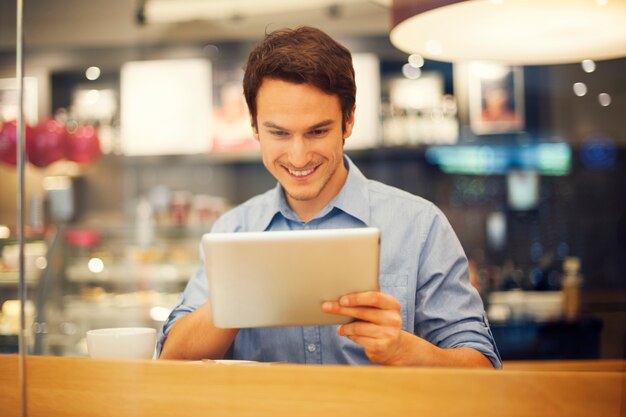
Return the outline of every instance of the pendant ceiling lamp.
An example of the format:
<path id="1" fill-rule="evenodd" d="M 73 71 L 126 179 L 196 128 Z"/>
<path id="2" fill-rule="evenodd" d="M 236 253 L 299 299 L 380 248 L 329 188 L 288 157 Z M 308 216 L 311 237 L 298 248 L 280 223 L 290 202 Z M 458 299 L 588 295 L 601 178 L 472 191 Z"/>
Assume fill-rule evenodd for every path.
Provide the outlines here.
<path id="1" fill-rule="evenodd" d="M 626 57 L 626 0 L 394 0 L 392 4 L 393 26 L 390 36 L 391 41 L 397 48 L 408 53 L 416 53 L 433 60 L 454 62 L 476 60 L 490 60 L 519 65 L 574 63 L 585 59 L 602 60 Z"/>

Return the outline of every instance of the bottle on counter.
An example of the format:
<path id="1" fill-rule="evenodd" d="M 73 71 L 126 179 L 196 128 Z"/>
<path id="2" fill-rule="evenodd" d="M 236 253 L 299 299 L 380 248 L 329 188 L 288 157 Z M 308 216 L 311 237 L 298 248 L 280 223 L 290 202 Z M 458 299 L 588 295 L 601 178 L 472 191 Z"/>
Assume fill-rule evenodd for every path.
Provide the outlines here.
<path id="1" fill-rule="evenodd" d="M 148 199 L 144 198 L 141 198 L 138 203 L 136 209 L 135 230 L 137 243 L 141 248 L 146 249 L 152 246 L 155 235 L 155 222 L 153 209 Z"/>
<path id="2" fill-rule="evenodd" d="M 36 193 L 31 196 L 29 206 L 29 222 L 32 233 L 39 235 L 43 234 L 45 230 L 44 213 L 44 204 L 43 195 Z"/>
<path id="3" fill-rule="evenodd" d="M 568 321 L 574 321 L 578 319 L 580 315 L 581 305 L 581 301 L 580 288 L 582 283 L 582 279 L 580 273 L 580 259 L 576 257 L 566 257 L 563 263 L 563 269 L 564 273 L 561 285 L 563 296 L 563 316 Z"/>

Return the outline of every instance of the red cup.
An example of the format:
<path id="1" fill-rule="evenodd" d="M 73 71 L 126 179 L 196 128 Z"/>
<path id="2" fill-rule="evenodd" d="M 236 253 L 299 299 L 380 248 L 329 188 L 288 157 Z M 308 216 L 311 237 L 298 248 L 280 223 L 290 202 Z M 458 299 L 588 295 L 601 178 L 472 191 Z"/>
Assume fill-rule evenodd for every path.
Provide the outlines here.
<path id="1" fill-rule="evenodd" d="M 100 144 L 95 127 L 90 125 L 81 125 L 76 130 L 76 131 L 69 135 L 68 159 L 82 164 L 90 163 L 98 159 L 101 154 Z"/>
<path id="2" fill-rule="evenodd" d="M 47 119 L 38 124 L 35 129 L 34 134 L 30 140 L 27 134 L 27 148 L 29 161 L 34 165 L 41 168 L 45 167 L 56 161 L 63 159 L 67 156 L 68 146 L 68 135 L 64 125 L 52 119 Z"/>
<path id="3" fill-rule="evenodd" d="M 13 166 L 17 165 L 17 122 L 13 120 L 3 124 L 0 130 L 0 161 Z M 25 127 L 26 143 L 34 134 L 34 129 L 26 124 Z"/>

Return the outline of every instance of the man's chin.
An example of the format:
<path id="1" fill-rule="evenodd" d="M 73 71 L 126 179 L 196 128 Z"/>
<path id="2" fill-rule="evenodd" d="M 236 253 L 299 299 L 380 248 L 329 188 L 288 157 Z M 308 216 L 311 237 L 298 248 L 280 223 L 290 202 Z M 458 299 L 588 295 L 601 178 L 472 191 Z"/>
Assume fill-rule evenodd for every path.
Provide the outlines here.
<path id="1" fill-rule="evenodd" d="M 305 202 L 309 201 L 314 200 L 316 196 L 312 195 L 301 195 L 295 194 L 297 195 L 289 194 L 289 196 L 292 200 L 300 202 Z"/>
<path id="2" fill-rule="evenodd" d="M 313 200 L 317 197 L 319 196 L 319 192 L 295 192 L 286 188 L 285 187 L 286 192 L 290 199 L 300 202 L 304 202 Z"/>

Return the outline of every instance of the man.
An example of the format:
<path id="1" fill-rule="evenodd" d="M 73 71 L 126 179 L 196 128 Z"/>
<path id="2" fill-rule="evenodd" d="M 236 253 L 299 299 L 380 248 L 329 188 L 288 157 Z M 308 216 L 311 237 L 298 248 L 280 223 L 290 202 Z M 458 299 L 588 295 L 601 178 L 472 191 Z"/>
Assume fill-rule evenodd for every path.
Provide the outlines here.
<path id="1" fill-rule="evenodd" d="M 480 297 L 468 282 L 467 260 L 454 233 L 444 216 L 432 203 L 394 188 L 366 179 L 343 153 L 343 142 L 350 137 L 354 123 L 355 95 L 354 72 L 349 51 L 319 30 L 309 27 L 273 31 L 251 52 L 245 69 L 244 88 L 255 138 L 260 142 L 263 164 L 279 182 L 275 188 L 244 203 L 221 217 L 213 227 L 213 232 L 235 232 L 338 228 L 371 226 L 381 229 L 380 292 L 347 294 L 337 301 L 326 301 L 321 307 L 324 312 L 348 316 L 356 320 L 340 326 L 285 327 L 252 329 L 218 329 L 212 325 L 206 278 L 202 269 L 192 277 L 176 307 L 165 324 L 157 347 L 163 359 L 223 358 L 227 355 L 235 359 L 313 363 L 500 367 L 501 362 L 488 326 Z"/>

